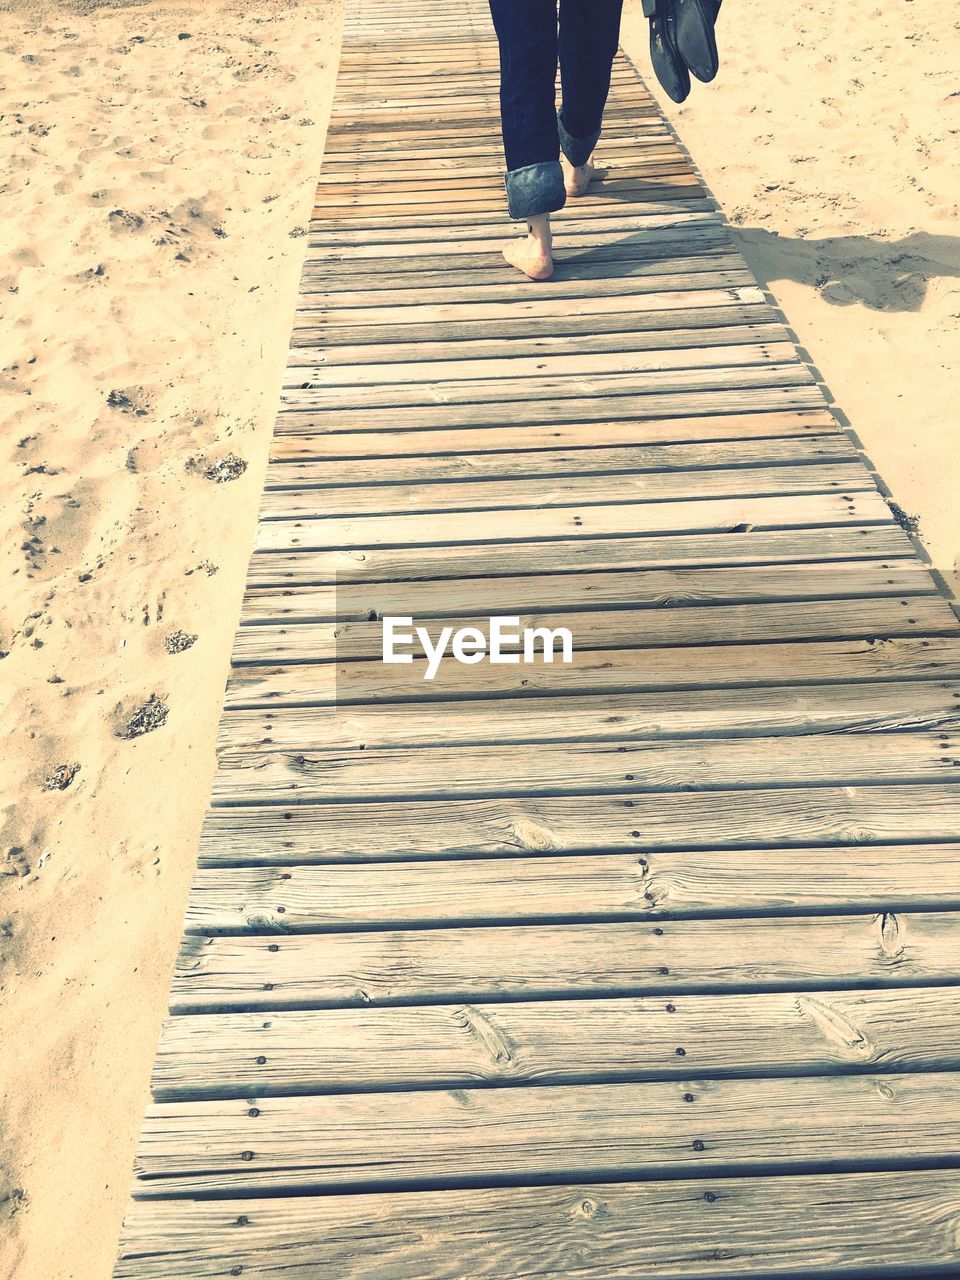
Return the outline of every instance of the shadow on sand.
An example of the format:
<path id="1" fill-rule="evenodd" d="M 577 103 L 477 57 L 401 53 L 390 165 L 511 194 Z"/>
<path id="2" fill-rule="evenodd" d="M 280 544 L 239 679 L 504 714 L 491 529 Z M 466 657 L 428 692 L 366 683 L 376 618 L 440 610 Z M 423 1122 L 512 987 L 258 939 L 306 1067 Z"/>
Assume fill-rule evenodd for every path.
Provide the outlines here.
<path id="1" fill-rule="evenodd" d="M 960 278 L 960 237 L 914 233 L 895 241 L 859 235 L 819 238 L 793 238 L 758 228 L 730 227 L 735 242 L 761 286 L 767 289 L 772 282 L 791 280 L 817 289 L 823 299 L 840 307 L 859 303 L 879 311 L 914 312 L 922 307 L 930 280 L 939 277 Z"/>

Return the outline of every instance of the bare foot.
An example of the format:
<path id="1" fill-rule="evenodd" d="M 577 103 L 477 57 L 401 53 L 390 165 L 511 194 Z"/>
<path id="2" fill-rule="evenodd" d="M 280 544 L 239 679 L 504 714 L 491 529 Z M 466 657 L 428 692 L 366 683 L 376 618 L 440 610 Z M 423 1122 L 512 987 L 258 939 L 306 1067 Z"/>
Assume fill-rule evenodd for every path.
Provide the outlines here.
<path id="1" fill-rule="evenodd" d="M 588 159 L 582 166 L 573 167 L 564 155 L 560 157 L 563 171 L 565 188 L 568 196 L 577 197 L 585 194 L 594 175 L 595 169 L 592 159 Z"/>
<path id="2" fill-rule="evenodd" d="M 516 268 L 531 279 L 537 281 L 545 281 L 551 277 L 554 267 L 552 252 L 552 237 L 549 214 L 535 216 L 528 221 L 528 232 L 525 238 L 510 241 L 505 245 L 502 252 L 507 263 Z"/>

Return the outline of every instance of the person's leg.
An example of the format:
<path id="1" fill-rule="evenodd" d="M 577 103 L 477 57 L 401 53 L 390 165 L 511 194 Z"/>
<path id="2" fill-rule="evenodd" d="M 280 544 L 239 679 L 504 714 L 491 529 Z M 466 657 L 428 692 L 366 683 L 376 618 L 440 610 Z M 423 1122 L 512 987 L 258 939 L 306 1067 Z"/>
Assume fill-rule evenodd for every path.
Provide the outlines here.
<path id="1" fill-rule="evenodd" d="M 489 0 L 500 49 L 500 90 L 501 118 L 506 167 L 505 182 L 510 216 L 528 221 L 528 237 L 510 242 L 503 251 L 508 262 L 535 279 L 547 279 L 553 270 L 549 214 L 563 206 L 566 196 L 559 159 L 560 147 L 555 105 L 557 64 L 557 0 Z"/>
<path id="2" fill-rule="evenodd" d="M 613 59 L 618 48 L 622 0 L 560 0 L 559 37 L 559 57 L 563 103 L 559 115 L 559 138 L 564 160 L 564 174 L 567 194 L 580 195 L 585 192 L 593 173 L 591 156 L 599 136 L 610 83 Z"/>

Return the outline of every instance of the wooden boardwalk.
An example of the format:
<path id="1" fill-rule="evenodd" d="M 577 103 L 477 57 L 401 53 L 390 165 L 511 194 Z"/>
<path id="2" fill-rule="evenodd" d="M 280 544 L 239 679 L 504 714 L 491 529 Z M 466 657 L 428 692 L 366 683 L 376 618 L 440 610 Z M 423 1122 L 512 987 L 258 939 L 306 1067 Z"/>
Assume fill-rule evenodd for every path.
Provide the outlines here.
<path id="1" fill-rule="evenodd" d="M 543 1280 L 960 1274 L 960 627 L 731 242 L 721 220 L 632 67 L 620 57 L 600 153 L 608 176 L 557 218 L 558 275 L 546 286 L 521 282 L 497 256 L 505 225 L 498 128 L 496 52 L 484 0 L 362 0 L 350 15 L 289 365 L 221 730 L 221 760 L 157 1062 L 116 1276 L 128 1280 L 239 1276 L 270 1280 Z M 507 613 L 571 628 L 579 643 L 573 664 L 443 666 L 433 683 L 379 662 L 380 622 L 412 599 L 418 615 L 453 621 Z"/>

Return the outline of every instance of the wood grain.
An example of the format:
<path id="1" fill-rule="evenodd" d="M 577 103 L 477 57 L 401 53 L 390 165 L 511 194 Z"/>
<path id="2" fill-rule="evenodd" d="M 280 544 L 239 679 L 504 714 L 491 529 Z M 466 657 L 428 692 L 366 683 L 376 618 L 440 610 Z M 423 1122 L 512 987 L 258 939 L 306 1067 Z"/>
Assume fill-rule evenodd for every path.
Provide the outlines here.
<path id="1" fill-rule="evenodd" d="M 502 614 L 540 609 L 610 610 L 632 606 L 693 607 L 710 604 L 770 603 L 778 601 L 916 596 L 936 593 L 935 583 L 922 565 L 913 560 L 853 561 L 829 564 L 787 564 L 714 568 L 551 573 L 509 577 L 491 575 L 478 580 L 448 579 L 357 584 L 356 591 L 339 578 L 331 585 L 248 587 L 242 611 L 243 623 L 354 621 L 400 613 L 412 603 L 418 616 L 436 618 Z"/>
<path id="2" fill-rule="evenodd" d="M 922 635 L 958 632 L 957 620 L 949 605 L 939 596 L 900 596 L 867 600 L 810 600 L 801 602 L 617 609 L 558 609 L 534 613 L 493 610 L 497 615 L 518 618 L 513 642 L 505 641 L 502 649 L 519 657 L 522 630 L 566 628 L 572 638 L 571 666 L 575 668 L 580 654 L 587 663 L 596 651 L 701 643 L 705 632 L 717 643 L 749 643 L 758 641 Z M 338 623 L 268 623 L 239 631 L 234 646 L 234 667 L 263 664 L 343 663 L 337 674 L 348 681 L 351 662 L 380 662 L 384 643 L 383 621 L 365 619 Z M 436 639 L 446 620 L 423 615 L 416 589 L 394 593 L 394 607 L 387 616 L 412 617 Z M 403 646 L 415 659 L 409 675 L 414 691 L 424 683 L 424 647 L 409 629 L 410 643 Z M 454 627 L 471 626 L 485 636 L 490 622 L 484 614 L 457 617 Z M 371 680 L 375 696 L 397 682 Z"/>
<path id="3" fill-rule="evenodd" d="M 281 1256 L 286 1274 L 302 1280 L 406 1280 L 423 1276 L 433 1280 L 559 1280 L 575 1274 L 579 1280 L 730 1280 L 735 1277 L 868 1274 L 875 1277 L 946 1273 L 960 1265 L 955 1223 L 960 1199 L 960 1171 L 928 1170 L 765 1178 L 595 1184 L 365 1196 L 143 1203 L 129 1211 L 116 1277 L 121 1280 L 143 1277 L 183 1280 L 220 1276 L 239 1265 L 246 1276 L 277 1276 L 275 1260 Z"/>
<path id="4" fill-rule="evenodd" d="M 431 481 L 415 487 L 405 483 L 360 484 L 318 493 L 313 486 L 269 489 L 261 501 L 261 520 L 290 520 L 329 519 L 337 516 L 455 512 L 600 505 L 636 502 L 710 501 L 730 496 L 769 496 L 781 494 L 872 492 L 873 480 L 860 463 L 821 458 L 814 452 L 807 464 L 766 467 L 746 467 L 638 472 L 627 469 L 614 475 L 594 475 L 578 466 L 561 473 L 512 479 L 507 475 L 493 479 L 479 478 Z"/>
<path id="5" fill-rule="evenodd" d="M 331 908 L 349 894 L 347 914 L 367 931 L 271 936 L 256 934 L 187 936 L 182 941 L 171 993 L 171 1011 L 181 1013 L 527 999 L 577 995 L 584 997 L 735 990 L 805 989 L 832 985 L 885 986 L 960 981 L 960 912 L 895 913 L 755 919 L 665 919 L 656 922 L 576 923 L 427 928 L 397 927 L 399 920 L 427 913 L 423 888 L 431 869 L 409 865 L 389 869 L 398 894 L 411 890 L 413 902 L 394 913 L 364 874 L 321 876 Z M 582 915 L 608 907 L 613 915 L 635 909 L 640 878 L 636 864 L 623 857 L 596 859 L 592 867 L 577 858 L 551 876 L 550 866 L 522 868 L 515 883 L 502 863 L 484 868 L 490 875 L 478 890 L 480 900 L 492 904 L 495 883 L 518 916 L 526 906 Z M 847 871 L 848 888 L 855 886 L 859 867 L 843 856 L 837 880 Z M 954 872 L 940 890 L 960 901 L 960 877 Z M 432 867 L 438 894 L 451 869 Z M 467 886 L 478 882 L 461 862 L 451 875 L 465 869 Z M 391 924 L 390 932 L 369 932 L 370 924 Z M 730 910 L 744 909 L 743 902 L 729 901 Z M 511 901 L 514 884 L 521 901 Z"/>
<path id="6" fill-rule="evenodd" d="M 755 1080 L 687 1079 L 675 1082 L 292 1098 L 186 1103 L 159 1104 L 149 1108 L 136 1159 L 139 1195 L 305 1193 L 347 1189 L 460 1187 L 618 1177 L 682 1178 L 763 1170 L 769 1173 L 810 1170 L 827 1163 L 836 1169 L 858 1169 L 956 1157 L 960 1136 L 960 1072 Z M 777 1116 L 777 1134 L 769 1132 L 771 1115 Z"/>
<path id="7" fill-rule="evenodd" d="M 558 852 L 610 852 L 773 845 L 792 846 L 956 839 L 960 830 L 960 790 L 950 786 L 901 785 L 890 787 L 845 786 L 643 795 L 637 793 L 591 797 L 542 797 L 353 804 L 346 803 L 280 806 L 251 805 L 210 810 L 205 823 L 201 859 L 229 864 L 360 861 L 481 855 L 491 857 Z M 921 895 L 932 890 L 928 883 L 910 890 Z"/>
<path id="8" fill-rule="evenodd" d="M 157 1101 L 212 1097 L 243 1097 L 384 1089 L 461 1088 L 477 1085 L 687 1078 L 702 1075 L 782 1075 L 864 1070 L 960 1070 L 960 1047 L 954 1030 L 960 1013 L 960 986 L 872 990 L 734 994 L 536 1002 L 235 1013 L 170 1018 L 163 1028 L 151 1085 Z"/>
<path id="9" fill-rule="evenodd" d="M 272 747 L 291 750 L 321 749 L 362 751 L 378 747 L 408 747 L 577 741 L 656 740 L 701 736 L 730 737 L 833 732 L 886 732 L 916 729 L 943 729 L 954 733 L 960 725 L 960 680 L 855 683 L 848 686 L 787 686 L 779 688 L 713 689 L 707 698 L 702 691 L 673 690 L 668 693 L 625 693 L 512 702 L 508 718 L 484 702 L 382 704 L 369 706 L 233 710 L 222 718 L 218 741 L 223 751 L 241 751 Z"/>
<path id="10" fill-rule="evenodd" d="M 573 492 L 562 505 L 542 507 L 530 506 L 478 510 L 465 517 L 463 511 L 320 517 L 260 521 L 258 550 L 331 549 L 408 546 L 463 545 L 506 541 L 523 542 L 583 537 L 663 535 L 825 525 L 891 522 L 890 509 L 877 492 L 866 489 L 849 493 L 797 494 L 680 499 L 658 502 L 578 503 Z"/>
<path id="11" fill-rule="evenodd" d="M 527 745 L 387 748 L 341 751 L 331 747 L 261 747 L 236 753 L 221 752 L 212 803 L 403 799 L 499 796 L 665 792 L 843 783 L 850 786 L 889 783 L 960 783 L 960 737 L 939 730 L 932 733 L 815 735 L 694 739 L 666 743 L 617 740 L 600 743 L 543 742 Z"/>
<path id="12" fill-rule="evenodd" d="M 705 689 L 860 680 L 916 678 L 922 676 L 955 678 L 960 670 L 960 642 L 951 636 L 906 637 L 780 642 L 771 639 L 759 644 L 661 647 L 575 651 L 571 664 L 466 667 L 442 662 L 432 682 L 422 680 L 424 663 L 389 667 L 378 661 L 235 667 L 226 690 L 225 705 L 230 709 L 288 705 L 309 706 L 419 701 L 448 702 L 463 699 L 493 699 L 656 691 L 673 688 Z"/>
<path id="13" fill-rule="evenodd" d="M 870 526 L 825 525 L 763 530 L 735 526 L 690 535 L 668 534 L 652 539 L 624 537 L 571 538 L 529 543 L 488 543 L 480 546 L 458 545 L 455 557 L 444 547 L 285 550 L 254 552 L 248 570 L 248 591 L 277 588 L 283 590 L 317 585 L 438 581 L 451 583 L 471 578 L 471 588 L 482 591 L 482 578 L 509 575 L 607 571 L 625 567 L 639 571 L 663 567 L 709 568 L 742 565 L 782 565 L 787 573 L 793 563 L 874 559 L 887 563 L 915 554 L 908 536 L 891 520 Z M 834 500 L 817 506 L 826 519 L 842 516 L 844 505 Z"/>

